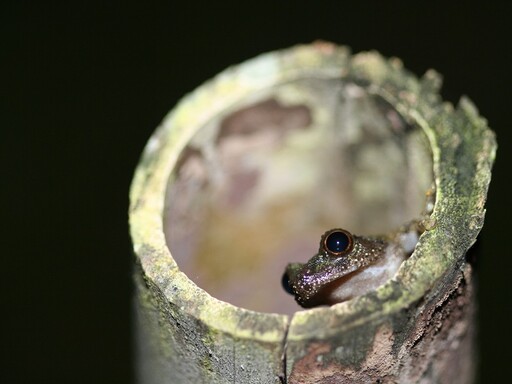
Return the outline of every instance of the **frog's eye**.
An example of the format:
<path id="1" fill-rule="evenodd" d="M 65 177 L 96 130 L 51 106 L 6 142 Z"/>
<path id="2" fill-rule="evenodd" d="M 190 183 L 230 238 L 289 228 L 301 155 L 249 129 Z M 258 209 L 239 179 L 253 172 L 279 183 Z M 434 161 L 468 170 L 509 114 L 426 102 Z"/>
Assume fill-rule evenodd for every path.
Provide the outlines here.
<path id="1" fill-rule="evenodd" d="M 335 255 L 340 255 L 348 252 L 352 249 L 353 245 L 353 237 L 349 232 L 342 229 L 334 229 L 327 232 L 323 237 L 323 241 L 322 245 L 325 251 Z"/>

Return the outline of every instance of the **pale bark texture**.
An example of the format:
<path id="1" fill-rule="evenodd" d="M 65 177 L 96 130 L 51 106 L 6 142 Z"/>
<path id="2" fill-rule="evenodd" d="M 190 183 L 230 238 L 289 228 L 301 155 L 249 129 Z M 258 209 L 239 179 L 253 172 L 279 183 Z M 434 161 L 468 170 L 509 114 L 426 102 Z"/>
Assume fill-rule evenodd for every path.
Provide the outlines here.
<path id="1" fill-rule="evenodd" d="M 456 108 L 439 97 L 440 75 L 429 70 L 420 80 L 404 69 L 399 59 L 385 59 L 375 52 L 351 54 L 347 48 L 320 42 L 264 55 L 227 70 L 183 99 L 167 116 L 147 144 L 131 186 L 130 224 L 136 262 L 135 287 L 138 381 L 146 383 L 471 383 L 477 361 L 475 354 L 475 300 L 473 268 L 467 256 L 483 225 L 487 192 L 496 149 L 495 137 L 468 98 L 462 98 Z M 373 292 L 333 306 L 301 311 L 279 288 L 278 277 L 291 257 L 307 257 L 320 234 L 330 227 L 343 226 L 358 234 L 384 232 L 421 217 L 425 229 L 412 255 L 402 264 L 396 276 Z M 435 202 L 427 217 L 421 216 L 426 193 L 434 185 Z"/>

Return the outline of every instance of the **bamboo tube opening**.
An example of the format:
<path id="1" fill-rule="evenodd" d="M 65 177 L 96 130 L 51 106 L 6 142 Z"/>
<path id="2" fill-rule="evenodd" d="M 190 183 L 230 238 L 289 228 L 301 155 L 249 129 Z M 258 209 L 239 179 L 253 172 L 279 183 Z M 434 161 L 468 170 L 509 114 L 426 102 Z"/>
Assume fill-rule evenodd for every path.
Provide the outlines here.
<path id="1" fill-rule="evenodd" d="M 258 311 L 290 314 L 301 308 L 281 289 L 281 276 L 288 262 L 304 262 L 316 252 L 321 234 L 332 227 L 342 227 L 360 235 L 386 233 L 415 218 L 419 218 L 425 204 L 425 193 L 433 184 L 432 154 L 428 140 L 422 129 L 406 118 L 381 97 L 363 85 L 346 79 L 319 78 L 307 76 L 285 83 L 277 84 L 226 106 L 213 118 L 188 128 L 193 134 L 181 151 L 169 178 L 166 194 L 163 227 L 168 247 L 179 268 L 193 281 L 212 296 L 240 307 Z"/>

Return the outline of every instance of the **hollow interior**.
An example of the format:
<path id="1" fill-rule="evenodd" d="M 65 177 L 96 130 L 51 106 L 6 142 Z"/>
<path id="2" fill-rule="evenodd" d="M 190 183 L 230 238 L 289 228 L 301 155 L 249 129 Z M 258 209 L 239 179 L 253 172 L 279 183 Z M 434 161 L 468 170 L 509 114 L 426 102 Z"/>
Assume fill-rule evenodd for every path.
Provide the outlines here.
<path id="1" fill-rule="evenodd" d="M 421 129 L 407 121 L 385 101 L 353 83 L 333 80 L 306 79 L 278 86 L 233 106 L 204 126 L 197 128 L 197 133 L 182 152 L 168 183 L 164 224 L 167 244 L 180 269 L 199 286 L 215 297 L 241 307 L 264 312 L 292 313 L 300 308 L 281 286 L 281 277 L 288 262 L 306 262 L 318 249 L 320 237 L 329 228 L 341 227 L 359 235 L 386 233 L 419 216 L 425 205 L 425 193 L 432 184 L 432 157 L 427 139 Z"/>

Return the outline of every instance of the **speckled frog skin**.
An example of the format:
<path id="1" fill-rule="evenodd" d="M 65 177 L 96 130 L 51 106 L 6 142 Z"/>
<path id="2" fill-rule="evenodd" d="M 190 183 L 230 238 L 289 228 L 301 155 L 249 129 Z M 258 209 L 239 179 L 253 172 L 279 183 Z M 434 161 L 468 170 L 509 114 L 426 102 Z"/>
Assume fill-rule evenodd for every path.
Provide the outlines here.
<path id="1" fill-rule="evenodd" d="M 297 302 L 305 308 L 338 303 L 374 290 L 394 276 L 401 264 L 413 251 L 420 234 L 419 226 L 414 222 L 394 233 L 384 236 L 367 237 L 353 235 L 349 232 L 340 228 L 327 231 L 321 238 L 319 250 L 307 263 L 292 263 L 288 265 L 283 276 L 283 286 L 289 293 L 294 295 Z"/>

